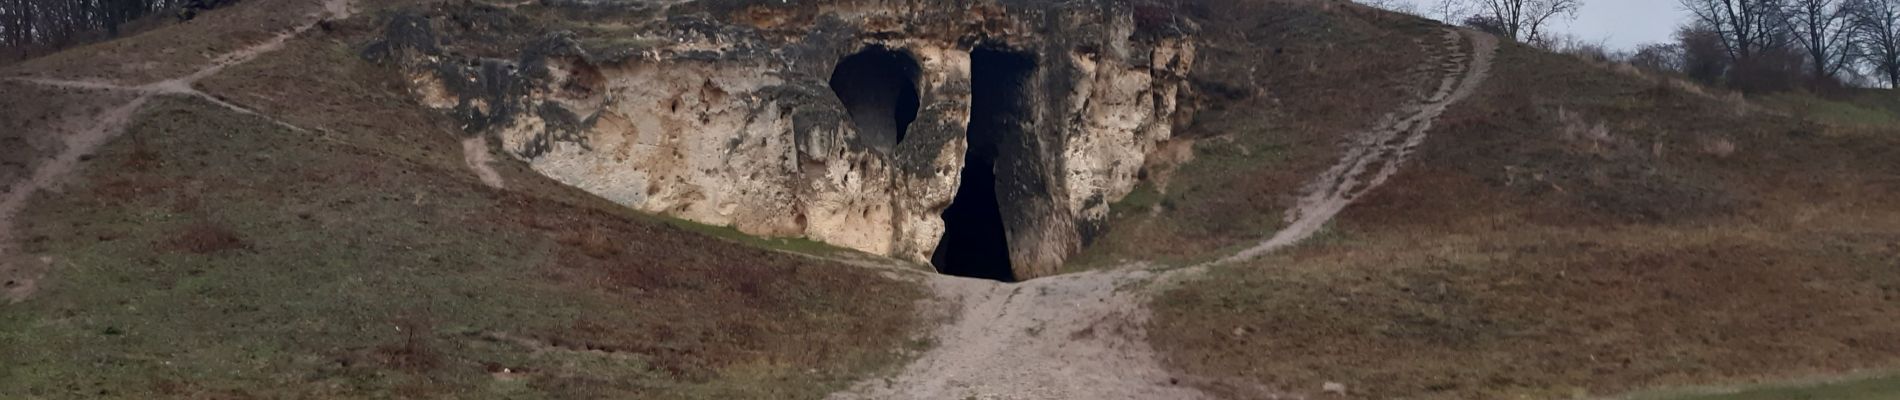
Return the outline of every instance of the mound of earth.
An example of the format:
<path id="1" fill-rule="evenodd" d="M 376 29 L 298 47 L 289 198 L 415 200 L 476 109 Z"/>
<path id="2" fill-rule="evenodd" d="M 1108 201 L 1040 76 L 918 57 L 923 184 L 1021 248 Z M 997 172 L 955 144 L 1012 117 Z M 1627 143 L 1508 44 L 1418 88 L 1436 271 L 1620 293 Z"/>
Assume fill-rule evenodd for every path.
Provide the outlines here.
<path id="1" fill-rule="evenodd" d="M 1337 1 L 990 0 L 969 2 L 838 0 L 421 1 L 251 0 L 123 37 L 0 67 L 0 360 L 0 398 L 1282 399 L 1287 398 L 1501 399 L 1631 397 L 1648 399 L 1891 398 L 1900 350 L 1900 149 L 1900 96 L 1879 90 L 1832 99 L 1798 93 L 1747 97 L 1621 66 L 1555 54 L 1468 30 Z"/>

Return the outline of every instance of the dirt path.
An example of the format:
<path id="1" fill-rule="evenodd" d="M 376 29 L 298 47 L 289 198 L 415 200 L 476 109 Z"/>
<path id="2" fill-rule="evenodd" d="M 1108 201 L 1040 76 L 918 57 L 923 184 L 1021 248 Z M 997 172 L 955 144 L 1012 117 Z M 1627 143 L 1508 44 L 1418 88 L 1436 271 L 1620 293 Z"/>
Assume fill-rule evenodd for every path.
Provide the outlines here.
<path id="1" fill-rule="evenodd" d="M 1440 82 L 1436 90 L 1412 101 L 1373 128 L 1350 138 L 1341 161 L 1303 188 L 1304 197 L 1288 215 L 1290 225 L 1258 245 L 1212 263 L 1160 273 L 1142 265 L 1050 277 L 1012 284 L 931 274 L 924 280 L 938 295 L 934 310 L 951 321 L 932 333 L 937 345 L 893 377 L 864 381 L 830 399 L 1200 399 L 1208 396 L 1182 383 L 1193 377 L 1171 376 L 1147 341 L 1144 327 L 1151 312 L 1145 307 L 1153 284 L 1195 276 L 1213 266 L 1247 260 L 1298 242 L 1313 234 L 1349 204 L 1392 176 L 1425 136 L 1434 121 L 1450 105 L 1470 95 L 1487 76 L 1496 41 L 1487 35 L 1447 30 L 1436 58 L 1416 71 Z"/>
<path id="2" fill-rule="evenodd" d="M 1295 208 L 1288 211 L 1288 226 L 1261 243 L 1220 260 L 1215 264 L 1225 264 L 1249 260 L 1299 242 L 1312 236 L 1348 205 L 1388 180 L 1423 141 L 1436 119 L 1451 105 L 1467 97 L 1487 78 L 1497 45 L 1496 38 L 1483 34 L 1448 31 L 1443 38 L 1444 50 L 1430 72 L 1443 75 L 1435 92 L 1402 107 L 1398 112 L 1386 115 L 1378 126 L 1352 137 L 1341 160 L 1308 184 Z M 1469 38 L 1471 51 L 1465 52 L 1461 36 Z"/>
<path id="3" fill-rule="evenodd" d="M 1140 331 L 1148 316 L 1141 297 L 1133 293 L 1154 274 L 1141 268 L 1053 276 L 1017 284 L 1000 284 L 993 281 L 942 276 L 929 277 L 926 282 L 940 296 L 936 311 L 954 320 L 935 331 L 936 346 L 892 379 L 861 382 L 849 392 L 831 395 L 833 399 L 1193 399 L 1207 397 L 1182 384 L 1161 367 Z"/>
<path id="4" fill-rule="evenodd" d="M 98 114 L 85 116 L 93 121 L 90 127 L 76 130 L 63 138 L 65 151 L 39 164 L 28 176 L 12 185 L 0 200 L 0 276 L 5 282 L 0 296 L 10 303 L 22 300 L 33 293 L 50 260 L 30 260 L 14 252 L 13 217 L 25 206 L 28 199 L 39 190 L 51 188 L 79 164 L 82 158 L 123 130 L 138 110 L 149 100 L 149 96 L 140 96 L 125 104 L 106 109 Z"/>
<path id="5" fill-rule="evenodd" d="M 233 65 L 238 65 L 282 48 L 287 41 L 315 27 L 318 21 L 331 18 L 346 18 L 351 14 L 350 0 L 324 0 L 324 10 L 310 16 L 309 22 L 283 32 L 265 41 L 218 57 L 210 64 L 186 76 L 137 86 L 85 81 L 69 81 L 29 78 L 9 78 L 19 82 L 88 90 L 122 91 L 134 93 L 138 96 L 126 103 L 92 114 L 72 114 L 64 116 L 67 122 L 92 124 L 63 137 L 64 150 L 35 166 L 28 177 L 11 185 L 0 199 L 0 282 L 0 297 L 10 302 L 20 301 L 33 293 L 51 260 L 28 260 L 14 251 L 14 219 L 35 193 L 55 188 L 80 166 L 80 162 L 125 131 L 137 111 L 156 96 L 173 95 L 199 97 L 234 111 L 267 119 L 279 125 L 298 131 L 304 130 L 286 122 L 228 102 L 200 91 L 194 87 L 196 82 L 214 75 Z M 58 132 L 42 132 L 50 136 Z"/>

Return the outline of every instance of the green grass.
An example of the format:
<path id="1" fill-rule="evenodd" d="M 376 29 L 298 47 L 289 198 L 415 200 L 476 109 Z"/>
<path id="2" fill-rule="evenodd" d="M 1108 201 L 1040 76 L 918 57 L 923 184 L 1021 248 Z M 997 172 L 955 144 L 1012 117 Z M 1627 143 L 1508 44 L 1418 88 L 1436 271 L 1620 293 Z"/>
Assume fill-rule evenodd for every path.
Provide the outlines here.
<path id="1" fill-rule="evenodd" d="M 805 238 L 771 238 L 748 235 L 732 227 L 714 225 L 668 216 L 655 216 L 653 217 L 681 229 L 750 246 L 824 257 L 856 252 L 855 250 L 847 249 Z"/>
<path id="2" fill-rule="evenodd" d="M 1893 126 L 1900 123 L 1900 112 L 1882 108 L 1877 104 L 1871 103 L 1863 104 L 1863 101 L 1840 101 L 1827 99 L 1804 93 L 1783 93 L 1768 96 L 1763 100 L 1770 104 L 1780 105 L 1795 112 L 1802 117 L 1825 123 L 1848 126 Z"/>
<path id="3" fill-rule="evenodd" d="M 1141 181 L 1131 191 L 1119 201 L 1111 205 L 1111 210 L 1117 213 L 1126 214 L 1136 214 L 1148 212 L 1163 200 L 1163 196 L 1152 181 Z"/>
<path id="4" fill-rule="evenodd" d="M 1769 386 L 1745 389 L 1726 393 L 1704 394 L 1658 393 L 1634 396 L 1631 400 L 1887 400 L 1900 398 L 1900 375 L 1886 375 L 1888 376 L 1864 377 L 1833 382 Z"/>

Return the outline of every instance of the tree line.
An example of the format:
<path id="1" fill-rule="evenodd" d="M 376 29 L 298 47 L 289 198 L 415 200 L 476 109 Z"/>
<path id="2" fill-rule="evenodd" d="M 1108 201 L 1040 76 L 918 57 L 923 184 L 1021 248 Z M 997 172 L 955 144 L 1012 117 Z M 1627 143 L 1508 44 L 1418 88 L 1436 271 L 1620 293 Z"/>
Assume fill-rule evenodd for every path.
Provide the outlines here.
<path id="1" fill-rule="evenodd" d="M 1546 30 L 1552 23 L 1573 18 L 1583 4 L 1583 0 L 1416 0 L 1359 0 L 1364 4 L 1391 10 L 1421 15 L 1438 17 L 1449 23 L 1459 23 L 1513 40 L 1535 44 L 1548 44 L 1559 38 L 1550 36 Z"/>
<path id="2" fill-rule="evenodd" d="M 1648 45 L 1638 49 L 1631 62 L 1645 68 L 1678 71 L 1704 82 L 1718 83 L 1745 90 L 1785 90 L 1797 85 L 1839 85 L 1845 82 L 1879 81 L 1890 87 L 1900 83 L 1900 0 L 1679 0 L 1693 18 L 1678 30 L 1676 42 Z"/>
<path id="3" fill-rule="evenodd" d="M 142 18 L 161 14 L 188 4 L 201 4 L 203 0 L 0 0 L 0 56 L 21 57 L 63 48 L 74 45 L 118 36 L 126 25 Z"/>
<path id="4" fill-rule="evenodd" d="M 1630 52 L 1616 53 L 1571 37 L 1550 34 L 1546 29 L 1553 23 L 1573 18 L 1585 0 L 1420 0 L 1416 3 L 1405 0 L 1364 0 L 1367 4 L 1439 18 L 1529 44 L 1627 62 L 1646 69 L 1683 74 L 1706 83 L 1750 91 L 1788 90 L 1798 86 L 1821 87 L 1880 84 L 1900 89 L 1900 0 L 1675 0 L 1692 16 L 1678 29 L 1673 42 L 1646 44 Z"/>

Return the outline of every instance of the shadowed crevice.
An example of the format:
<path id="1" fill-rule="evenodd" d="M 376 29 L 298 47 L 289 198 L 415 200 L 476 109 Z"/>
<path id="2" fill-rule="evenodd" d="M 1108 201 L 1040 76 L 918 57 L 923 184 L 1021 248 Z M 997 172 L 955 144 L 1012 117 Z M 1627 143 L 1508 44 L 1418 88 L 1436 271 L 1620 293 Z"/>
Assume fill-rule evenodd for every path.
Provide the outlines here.
<path id="1" fill-rule="evenodd" d="M 943 213 L 946 231 L 931 261 L 941 273 L 952 275 L 1012 282 L 1016 280 L 1010 255 L 1008 233 L 1004 220 L 1004 208 L 1013 206 L 1012 200 L 998 195 L 998 178 L 1023 171 L 998 170 L 998 159 L 1005 156 L 1003 142 L 1026 134 L 1023 122 L 1028 116 L 1025 83 L 1035 68 L 1034 60 L 1022 55 L 981 47 L 971 53 L 972 89 L 971 117 L 967 133 L 969 146 L 958 191 L 951 206 Z"/>

